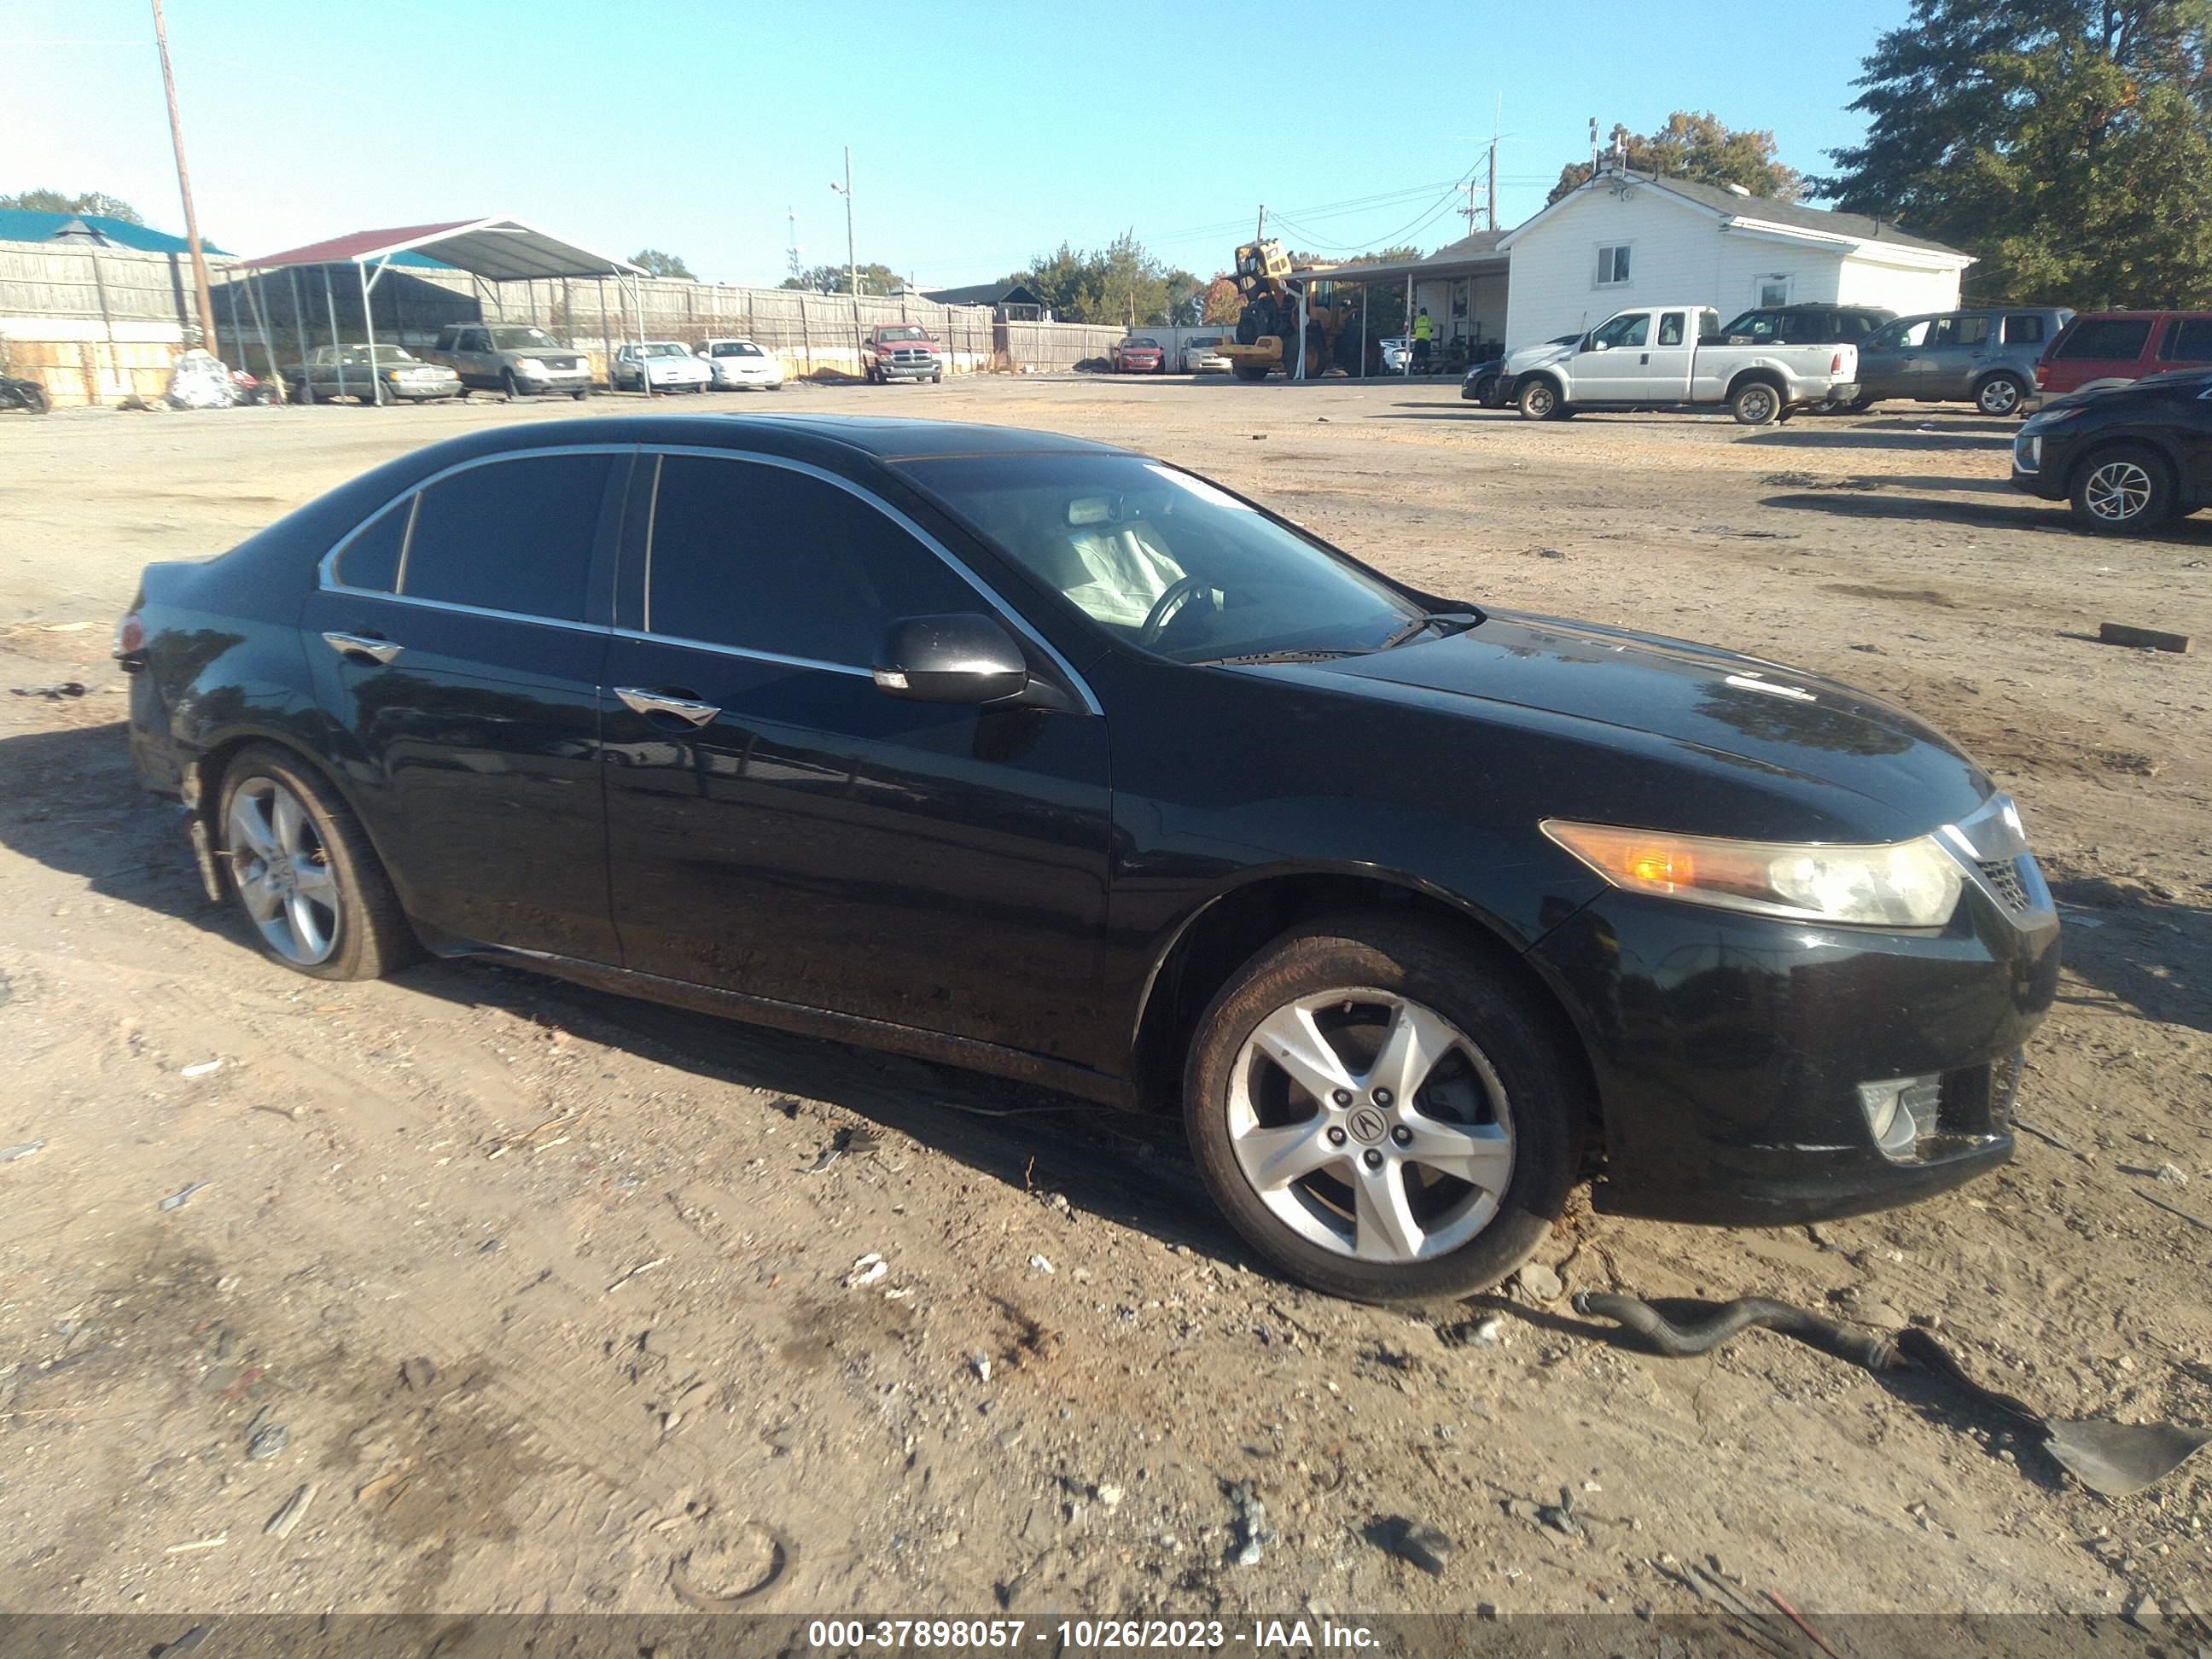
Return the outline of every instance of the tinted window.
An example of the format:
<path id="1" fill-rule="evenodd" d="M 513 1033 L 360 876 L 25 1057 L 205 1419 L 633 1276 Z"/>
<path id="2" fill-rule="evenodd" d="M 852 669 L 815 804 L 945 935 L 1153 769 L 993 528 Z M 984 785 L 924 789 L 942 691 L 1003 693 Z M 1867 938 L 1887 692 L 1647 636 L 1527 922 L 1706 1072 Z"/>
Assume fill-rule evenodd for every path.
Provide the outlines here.
<path id="1" fill-rule="evenodd" d="M 406 556 L 403 591 L 407 596 L 570 621 L 583 620 L 592 551 L 604 504 L 611 458 L 605 455 L 559 455 L 515 459 L 471 468 L 433 484 L 423 492 Z"/>
<path id="2" fill-rule="evenodd" d="M 1929 343 L 1936 348 L 1969 348 L 1987 343 L 1990 319 L 1982 316 L 1942 318 L 1935 324 Z"/>
<path id="3" fill-rule="evenodd" d="M 2004 336 L 2007 344 L 2039 343 L 2045 337 L 2044 318 L 2039 314 L 2015 314 L 2006 317 L 2004 326 Z"/>
<path id="4" fill-rule="evenodd" d="M 1662 314 L 1657 337 L 1657 343 L 1662 346 L 1675 346 L 1684 343 L 1685 314 L 1679 312 L 1671 312 Z"/>
<path id="5" fill-rule="evenodd" d="M 410 495 L 391 506 L 362 529 L 340 554 L 336 570 L 337 580 L 343 586 L 386 593 L 394 589 L 413 498 Z"/>
<path id="6" fill-rule="evenodd" d="M 1751 311 L 1741 314 L 1724 328 L 1723 337 L 1732 341 L 1769 342 L 1778 338 L 1781 327 L 1781 314 L 1770 311 Z"/>
<path id="7" fill-rule="evenodd" d="M 988 604 L 935 554 L 878 509 L 838 486 L 786 468 L 738 460 L 670 455 L 662 459 L 648 562 L 647 629 L 665 635 L 855 667 L 872 665 L 889 624 L 902 617 L 988 611 Z"/>
<path id="8" fill-rule="evenodd" d="M 2170 325 L 2160 355 L 2164 361 L 2187 363 L 2212 362 L 2212 317 L 2178 319 Z"/>
<path id="9" fill-rule="evenodd" d="M 2076 320 L 2053 349 L 2052 356 L 2060 360 L 2135 361 L 2142 355 L 2152 327 L 2150 319 L 2106 318 Z"/>

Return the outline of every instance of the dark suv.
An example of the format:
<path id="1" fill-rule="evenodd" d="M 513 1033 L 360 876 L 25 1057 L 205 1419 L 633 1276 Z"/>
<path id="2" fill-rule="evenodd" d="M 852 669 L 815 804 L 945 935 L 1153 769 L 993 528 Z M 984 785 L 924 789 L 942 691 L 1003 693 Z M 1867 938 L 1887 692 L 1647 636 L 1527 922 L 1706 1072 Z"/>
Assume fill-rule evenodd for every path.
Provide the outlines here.
<path id="1" fill-rule="evenodd" d="M 1820 303 L 1808 303 L 1786 307 L 1755 308 L 1741 314 L 1721 331 L 1721 339 L 1732 343 L 1826 344 L 1857 343 L 1878 328 L 1893 319 L 1896 313 L 1884 309 Z"/>
<path id="2" fill-rule="evenodd" d="M 1948 1188 L 2007 1159 L 2021 1048 L 2054 998 L 2059 924 L 2012 804 L 1973 763 L 1911 715 L 1837 683 L 1706 647 L 1479 605 L 1391 580 L 1218 484 L 1146 457 L 1048 433 L 921 421 L 647 416 L 505 425 L 416 450 L 331 492 L 212 562 L 152 565 L 115 646 L 130 678 L 133 762 L 150 785 L 181 795 L 204 881 L 275 963 L 326 981 L 379 976 L 425 947 L 1025 1079 L 1096 1101 L 1178 1113 L 1209 1191 L 1255 1250 L 1310 1285 L 1364 1299 L 1443 1296 L 1493 1283 L 1527 1256 L 1601 1152 L 1603 1204 L 1626 1212 L 1767 1226 L 1883 1206 Z"/>

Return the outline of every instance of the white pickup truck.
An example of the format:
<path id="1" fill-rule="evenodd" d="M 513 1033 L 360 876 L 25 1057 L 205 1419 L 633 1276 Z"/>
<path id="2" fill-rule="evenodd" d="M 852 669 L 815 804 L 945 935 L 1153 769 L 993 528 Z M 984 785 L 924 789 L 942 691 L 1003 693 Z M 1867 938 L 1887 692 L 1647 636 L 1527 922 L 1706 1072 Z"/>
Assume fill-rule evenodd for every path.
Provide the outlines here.
<path id="1" fill-rule="evenodd" d="M 1588 408 L 1725 405 L 1741 424 L 1761 425 L 1782 419 L 1800 406 L 1849 400 L 1856 396 L 1857 350 L 1852 343 L 1798 345 L 1733 342 L 1722 335 L 1718 311 L 1685 304 L 1622 310 L 1597 326 L 1558 359 L 1516 377 L 1513 392 L 1522 416 L 1529 419 L 1561 419 Z"/>

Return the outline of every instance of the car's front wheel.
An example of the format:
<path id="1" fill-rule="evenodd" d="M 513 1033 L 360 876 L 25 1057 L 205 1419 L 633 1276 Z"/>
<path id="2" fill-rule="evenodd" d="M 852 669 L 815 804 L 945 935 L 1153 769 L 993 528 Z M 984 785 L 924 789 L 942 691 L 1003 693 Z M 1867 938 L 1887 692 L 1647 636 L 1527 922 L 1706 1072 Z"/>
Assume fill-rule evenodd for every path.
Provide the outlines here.
<path id="1" fill-rule="evenodd" d="M 242 750 L 225 770 L 215 830 L 230 887 L 265 954 L 285 967 L 322 980 L 380 978 L 413 956 L 416 943 L 392 885 L 356 817 L 325 781 L 280 749 L 256 745 Z"/>
<path id="2" fill-rule="evenodd" d="M 2076 468 L 2069 497 L 2076 521 L 2089 529 L 2107 533 L 2139 533 L 2154 528 L 2172 516 L 2176 504 L 2174 483 L 2164 457 L 2142 445 L 2118 444 L 2094 452 Z"/>
<path id="3" fill-rule="evenodd" d="M 1533 420 L 1547 420 L 1557 418 L 1563 404 L 1557 387 L 1549 379 L 1539 378 L 1523 384 L 1516 401 L 1520 413 L 1523 418 Z"/>
<path id="4" fill-rule="evenodd" d="M 1495 1284 L 1524 1261 L 1559 1212 L 1577 1170 L 1583 1103 L 1555 1024 L 1528 992 L 1443 929 L 1383 915 L 1356 915 L 1301 927 L 1273 942 L 1235 975 L 1201 1018 L 1187 1063 L 1184 1115 L 1205 1183 L 1241 1236 L 1284 1273 L 1327 1293 L 1374 1302 L 1460 1296 Z"/>

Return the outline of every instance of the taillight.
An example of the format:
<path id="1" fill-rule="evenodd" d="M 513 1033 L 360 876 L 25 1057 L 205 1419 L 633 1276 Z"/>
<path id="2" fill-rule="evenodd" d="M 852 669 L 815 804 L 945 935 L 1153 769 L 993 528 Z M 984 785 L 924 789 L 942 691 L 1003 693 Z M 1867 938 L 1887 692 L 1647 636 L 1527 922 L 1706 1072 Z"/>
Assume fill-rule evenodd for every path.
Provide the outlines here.
<path id="1" fill-rule="evenodd" d="M 1839 374 L 1843 369 L 1843 356 L 1839 350 L 1832 355 L 1830 371 L 1831 374 Z"/>
<path id="2" fill-rule="evenodd" d="M 117 624 L 112 645 L 112 656 L 128 669 L 135 668 L 142 659 L 145 641 L 145 630 L 141 617 L 134 611 L 123 617 Z"/>
<path id="3" fill-rule="evenodd" d="M 2039 360 L 2034 368 L 2034 375 L 2035 382 L 2039 389 L 2045 389 L 2047 386 L 2049 373 L 2047 364 Z"/>

